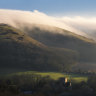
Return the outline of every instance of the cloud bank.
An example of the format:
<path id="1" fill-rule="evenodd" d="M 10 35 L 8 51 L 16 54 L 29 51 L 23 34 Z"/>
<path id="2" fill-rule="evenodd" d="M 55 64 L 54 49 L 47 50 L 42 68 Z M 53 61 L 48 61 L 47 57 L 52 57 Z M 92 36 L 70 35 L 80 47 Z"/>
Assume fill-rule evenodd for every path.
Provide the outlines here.
<path id="1" fill-rule="evenodd" d="M 32 24 L 41 24 L 46 25 L 53 26 L 68 30 L 77 34 L 93 38 L 94 40 L 96 36 L 96 17 L 90 17 L 76 16 L 72 17 L 64 16 L 60 17 L 56 18 L 58 17 L 49 16 L 44 13 L 40 12 L 36 10 L 32 11 L 34 12 L 28 11 L 12 10 L 10 10 L 0 9 L 0 23 L 4 23 L 9 24 L 15 27 L 17 27 L 17 21 L 20 24 L 25 24 L 23 23 Z"/>

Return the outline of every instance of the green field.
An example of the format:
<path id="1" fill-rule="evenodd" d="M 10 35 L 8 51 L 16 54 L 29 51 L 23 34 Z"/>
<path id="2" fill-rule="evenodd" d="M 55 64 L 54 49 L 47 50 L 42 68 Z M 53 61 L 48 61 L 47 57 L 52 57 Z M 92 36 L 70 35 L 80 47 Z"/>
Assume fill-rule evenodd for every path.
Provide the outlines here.
<path id="1" fill-rule="evenodd" d="M 69 81 L 73 81 L 78 83 L 84 81 L 86 82 L 88 80 L 88 76 L 84 75 L 76 74 L 70 74 L 64 73 L 50 72 L 42 72 L 32 71 L 29 71 L 25 72 L 21 72 L 17 73 L 9 74 L 9 76 L 16 75 L 29 75 L 33 74 L 40 75 L 43 77 L 48 76 L 50 76 L 51 79 L 57 80 L 62 77 L 67 77 Z"/>

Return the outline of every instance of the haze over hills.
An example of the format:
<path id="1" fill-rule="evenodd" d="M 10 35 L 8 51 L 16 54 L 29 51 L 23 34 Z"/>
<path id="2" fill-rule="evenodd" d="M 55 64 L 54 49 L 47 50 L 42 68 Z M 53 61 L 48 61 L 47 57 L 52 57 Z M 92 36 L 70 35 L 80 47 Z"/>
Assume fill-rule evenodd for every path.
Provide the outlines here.
<path id="1" fill-rule="evenodd" d="M 95 33 L 96 27 L 95 28 L 96 22 L 96 18 L 94 17 L 90 17 L 78 16 L 73 17 L 65 16 L 59 17 L 49 16 L 46 14 L 42 12 L 40 12 L 37 10 L 32 11 L 34 12 L 30 11 L 26 11 L 16 10 L 0 9 L 0 19 L 1 17 L 0 23 L 10 24 L 11 25 L 15 27 L 19 26 L 17 24 L 17 23 L 22 25 L 23 24 L 27 23 L 28 24 L 40 24 L 47 25 L 55 27 L 61 28 L 65 30 L 67 30 L 80 35 L 85 36 L 89 38 L 93 38 L 95 41 L 95 37 L 94 35 L 96 32 Z"/>
<path id="2" fill-rule="evenodd" d="M 94 38 L 90 38 L 90 36 L 86 33 L 76 29 L 75 27 L 69 26 L 65 23 L 57 22 L 58 21 L 55 17 L 53 20 L 53 18 L 46 15 L 37 11 L 36 11 L 33 13 L 28 12 L 24 11 L 20 11 L 4 10 L 0 10 L 0 15 L 1 19 L 0 23 L 4 23 L 2 24 L 0 24 L 0 54 L 1 52 L 0 59 L 0 64 L 1 68 L 4 68 L 6 66 L 13 69 L 15 69 L 13 68 L 20 69 L 44 71 L 64 71 L 69 69 L 70 67 L 71 66 L 77 63 L 82 65 L 83 62 L 83 64 L 82 68 L 86 62 L 87 63 L 90 65 L 93 63 L 95 64 L 96 62 L 96 58 L 95 60 L 96 54 L 96 42 Z M 91 36 L 93 35 L 92 33 Z M 17 19 L 16 17 L 17 15 Z"/>

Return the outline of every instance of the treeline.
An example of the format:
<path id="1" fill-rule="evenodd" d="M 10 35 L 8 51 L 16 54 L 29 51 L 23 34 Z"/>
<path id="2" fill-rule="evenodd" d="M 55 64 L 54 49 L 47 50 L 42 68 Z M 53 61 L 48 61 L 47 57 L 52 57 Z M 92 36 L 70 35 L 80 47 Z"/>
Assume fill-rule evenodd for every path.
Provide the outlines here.
<path id="1" fill-rule="evenodd" d="M 28 95 L 33 96 L 96 96 L 96 82 L 95 84 L 96 77 L 95 75 L 91 77 L 89 77 L 87 82 L 83 82 L 77 83 L 73 81 L 71 81 L 72 85 L 70 86 L 65 87 L 64 84 L 64 82 L 62 82 L 61 78 L 57 80 L 54 80 L 49 77 L 50 76 L 42 77 L 39 75 L 33 74 L 31 75 L 18 75 L 3 77 L 0 78 L 0 96 L 30 96 Z"/>

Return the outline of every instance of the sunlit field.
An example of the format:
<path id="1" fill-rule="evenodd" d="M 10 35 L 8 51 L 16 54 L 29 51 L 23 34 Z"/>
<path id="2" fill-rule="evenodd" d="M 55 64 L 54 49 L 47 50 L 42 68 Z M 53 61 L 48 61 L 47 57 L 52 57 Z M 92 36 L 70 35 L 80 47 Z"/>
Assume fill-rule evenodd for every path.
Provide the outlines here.
<path id="1" fill-rule="evenodd" d="M 45 77 L 48 76 L 52 79 L 54 80 L 58 80 L 59 78 L 64 77 L 68 78 L 68 80 L 72 82 L 72 81 L 75 82 L 79 83 L 83 81 L 85 81 L 86 82 L 88 78 L 89 77 L 85 75 L 75 74 L 62 73 L 52 72 L 42 72 L 32 71 L 28 71 L 26 72 L 22 72 L 10 74 L 8 76 L 20 75 L 18 76 L 23 75 L 33 75 L 31 74 L 41 75 L 41 77 Z"/>

